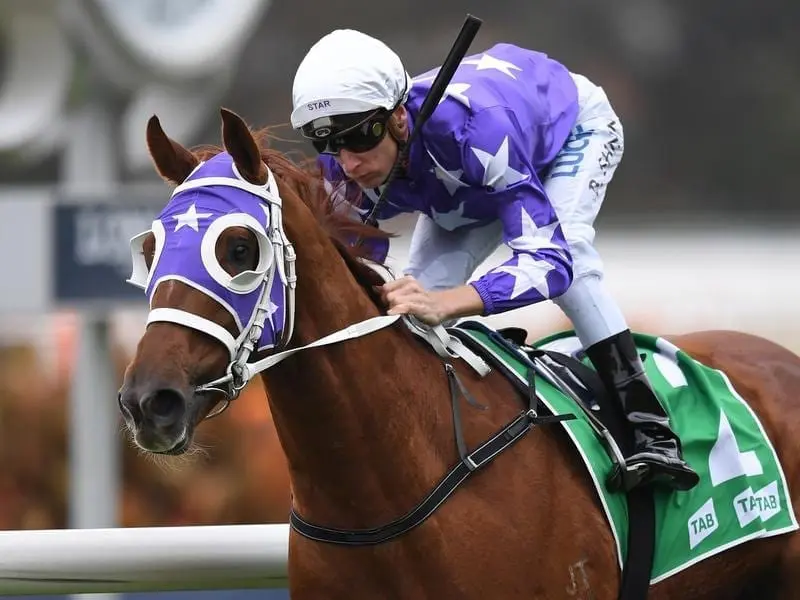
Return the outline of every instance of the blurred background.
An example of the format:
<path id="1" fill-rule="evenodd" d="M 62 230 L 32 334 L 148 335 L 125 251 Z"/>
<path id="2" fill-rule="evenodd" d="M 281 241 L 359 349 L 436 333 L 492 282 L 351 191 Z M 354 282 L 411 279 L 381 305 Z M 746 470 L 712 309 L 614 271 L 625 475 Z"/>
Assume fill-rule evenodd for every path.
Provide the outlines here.
<path id="1" fill-rule="evenodd" d="M 758 5 L 740 0 L 607 0 L 466 2 L 407 0 L 399 2 L 292 0 L 0 0 L 0 460 L 0 530 L 286 522 L 290 495 L 283 459 L 260 384 L 252 384 L 229 412 L 200 428 L 202 453 L 163 465 L 136 453 L 120 433 L 114 394 L 147 316 L 144 295 L 124 282 L 130 271 L 128 239 L 148 225 L 169 194 L 151 167 L 144 143 L 145 120 L 156 112 L 168 133 L 185 145 L 219 142 L 218 106 L 230 107 L 255 126 L 275 126 L 277 148 L 303 155 L 310 151 L 287 126 L 294 71 L 310 45 L 333 28 L 352 27 L 381 38 L 402 56 L 412 76 L 441 63 L 469 11 L 485 20 L 471 51 L 476 53 L 501 40 L 544 51 L 604 87 L 625 127 L 626 153 L 611 185 L 596 229 L 610 284 L 635 328 L 662 334 L 702 329 L 732 328 L 760 334 L 800 352 L 800 226 L 797 185 L 800 156 L 800 3 L 766 0 Z M 569 326 L 554 306 L 547 304 L 491 318 L 490 324 L 525 326 L 534 337 Z M 402 235 L 392 242 L 391 261 L 402 267 L 412 218 L 397 218 L 386 227 Z M 232 598 L 231 593 L 207 592 L 201 597 Z M 501 250 L 486 265 L 503 258 Z"/>

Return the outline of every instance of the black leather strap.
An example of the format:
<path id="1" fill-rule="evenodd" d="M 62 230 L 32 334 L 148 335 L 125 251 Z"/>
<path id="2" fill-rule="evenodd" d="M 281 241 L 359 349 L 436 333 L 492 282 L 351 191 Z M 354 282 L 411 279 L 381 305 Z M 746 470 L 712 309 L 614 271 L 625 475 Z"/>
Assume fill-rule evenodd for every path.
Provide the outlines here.
<path id="1" fill-rule="evenodd" d="M 306 521 L 292 508 L 290 515 L 290 526 L 303 536 L 317 541 L 343 545 L 359 546 L 379 544 L 404 534 L 423 523 L 471 474 L 481 469 L 527 434 L 534 425 L 573 419 L 575 415 L 547 416 L 539 417 L 539 401 L 534 391 L 528 394 L 528 408 L 472 452 L 467 451 L 462 432 L 459 404 L 462 396 L 470 404 L 481 409 L 486 409 L 474 400 L 460 381 L 452 365 L 444 364 L 450 389 L 456 441 L 461 460 L 420 503 L 407 514 L 387 524 L 375 528 L 347 530 L 327 527 Z M 532 371 L 529 376 L 531 381 L 534 377 Z"/>

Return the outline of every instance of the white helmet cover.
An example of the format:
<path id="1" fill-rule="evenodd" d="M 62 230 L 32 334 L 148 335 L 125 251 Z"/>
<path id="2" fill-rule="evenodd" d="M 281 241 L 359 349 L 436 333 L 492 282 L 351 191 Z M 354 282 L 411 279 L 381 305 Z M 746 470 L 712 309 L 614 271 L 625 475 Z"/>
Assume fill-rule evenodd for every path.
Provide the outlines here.
<path id="1" fill-rule="evenodd" d="M 406 99 L 412 81 L 398 55 L 382 42 L 356 30 L 345 29 L 334 31 L 323 37 L 311 47 L 298 68 L 293 82 L 293 111 L 291 115 L 291 126 L 296 129 L 322 117 L 365 112 L 382 108 L 391 110 Z"/>

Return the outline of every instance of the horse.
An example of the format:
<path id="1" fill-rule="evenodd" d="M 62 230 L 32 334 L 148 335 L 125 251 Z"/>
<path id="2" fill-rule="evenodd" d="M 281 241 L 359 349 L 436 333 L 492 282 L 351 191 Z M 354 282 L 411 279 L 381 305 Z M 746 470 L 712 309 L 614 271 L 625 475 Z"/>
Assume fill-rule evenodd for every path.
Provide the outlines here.
<path id="1" fill-rule="evenodd" d="M 475 402 L 461 413 L 464 443 L 478 445 L 519 413 L 521 399 L 509 381 L 495 371 L 483 376 L 461 359 L 446 361 L 398 321 L 354 334 L 352 325 L 386 317 L 376 286 L 384 280 L 361 259 L 354 235 L 368 242 L 387 235 L 335 208 L 318 172 L 271 148 L 268 130 L 252 130 L 239 115 L 221 108 L 222 147 L 204 146 L 191 151 L 168 137 L 155 115 L 146 124 L 147 147 L 158 174 L 175 188 L 156 228 L 134 239 L 134 279 L 150 293 L 150 318 L 124 377 L 117 402 L 130 435 L 144 451 L 178 455 L 190 447 L 195 427 L 226 405 L 250 375 L 244 361 L 277 359 L 261 375 L 290 476 L 293 510 L 306 521 L 345 531 L 370 530 L 408 513 L 459 459 L 451 409 L 451 370 Z M 470 479 L 416 527 L 383 543 L 348 545 L 321 542 L 291 530 L 287 571 L 292 599 L 442 599 L 617 598 L 622 580 L 612 537 L 586 473 L 560 426 L 539 426 Z M 785 466 L 788 488 L 800 494 L 800 401 L 800 357 L 766 339 L 733 331 L 700 331 L 668 338 L 699 361 L 724 371 L 761 420 Z M 648 597 L 656 599 L 800 598 L 800 536 L 790 534 L 750 541 L 715 556 L 651 586 Z M 193 260 L 206 260 L 221 291 L 207 293 L 180 273 L 153 273 L 154 262 Z M 233 212 L 222 197 L 230 191 L 250 217 L 219 216 L 214 236 L 191 236 L 221 203 L 220 214 Z M 253 292 L 257 297 L 242 316 L 232 305 Z M 322 345 L 319 340 L 341 331 L 350 332 L 337 343 Z M 169 241 L 173 226 L 183 241 Z"/>

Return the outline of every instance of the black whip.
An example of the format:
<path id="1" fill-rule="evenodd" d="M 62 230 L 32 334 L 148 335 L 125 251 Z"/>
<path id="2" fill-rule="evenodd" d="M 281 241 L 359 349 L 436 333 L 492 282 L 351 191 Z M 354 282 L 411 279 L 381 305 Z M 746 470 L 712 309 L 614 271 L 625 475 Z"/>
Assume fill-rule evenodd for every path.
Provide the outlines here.
<path id="1" fill-rule="evenodd" d="M 408 140 L 400 149 L 398 156 L 378 198 L 365 220 L 368 224 L 377 225 L 376 213 L 378 209 L 387 197 L 389 186 L 402 170 L 413 141 L 420 132 L 424 124 L 431 115 L 441 99 L 455 72 L 482 24 L 482 20 L 468 13 L 460 32 L 435 78 L 421 106 L 415 121 L 413 130 Z"/>

